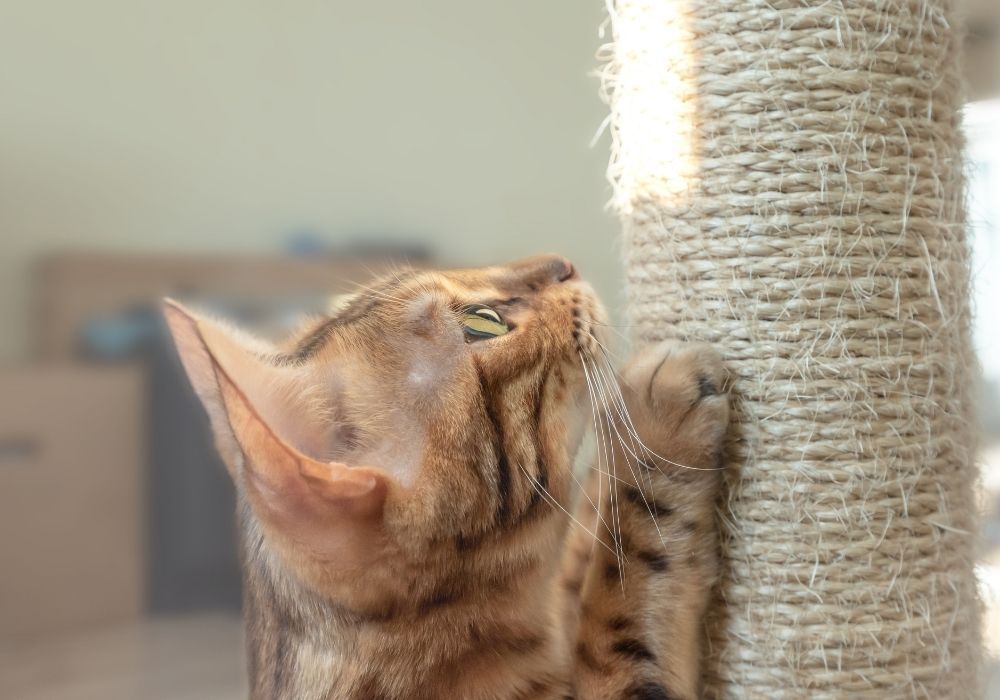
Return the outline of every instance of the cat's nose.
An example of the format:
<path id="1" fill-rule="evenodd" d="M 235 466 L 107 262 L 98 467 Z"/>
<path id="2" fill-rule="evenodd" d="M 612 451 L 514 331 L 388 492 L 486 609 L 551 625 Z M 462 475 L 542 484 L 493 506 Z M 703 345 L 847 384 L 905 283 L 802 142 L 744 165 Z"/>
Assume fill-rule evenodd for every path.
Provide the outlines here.
<path id="1" fill-rule="evenodd" d="M 576 269 L 570 260 L 560 255 L 551 254 L 537 256 L 512 263 L 510 266 L 521 279 L 523 283 L 531 285 L 542 285 L 563 282 L 577 277 Z"/>

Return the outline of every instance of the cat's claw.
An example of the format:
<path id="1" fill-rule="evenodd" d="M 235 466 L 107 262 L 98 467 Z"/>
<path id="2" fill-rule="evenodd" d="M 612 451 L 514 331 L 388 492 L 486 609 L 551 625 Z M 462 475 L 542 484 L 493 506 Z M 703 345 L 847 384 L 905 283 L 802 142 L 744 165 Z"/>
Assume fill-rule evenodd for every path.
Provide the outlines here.
<path id="1" fill-rule="evenodd" d="M 719 352 L 710 346 L 669 339 L 646 347 L 636 352 L 621 373 L 629 411 L 643 441 L 653 452 L 669 460 L 681 463 L 698 462 L 689 466 L 703 469 L 717 467 L 728 422 L 729 402 L 726 392 L 727 374 Z"/>

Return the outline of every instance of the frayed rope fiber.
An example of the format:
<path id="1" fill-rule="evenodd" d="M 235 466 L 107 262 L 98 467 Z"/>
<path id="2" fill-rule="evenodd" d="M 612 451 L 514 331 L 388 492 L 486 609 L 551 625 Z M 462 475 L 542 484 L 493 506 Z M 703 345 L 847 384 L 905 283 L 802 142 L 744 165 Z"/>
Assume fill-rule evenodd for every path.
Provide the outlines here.
<path id="1" fill-rule="evenodd" d="M 623 227 L 629 321 L 635 341 L 653 341 L 670 334 L 712 343 L 723 351 L 731 374 L 735 417 L 728 451 L 727 494 L 719 509 L 723 568 L 718 596 L 707 624 L 706 696 L 733 698 L 976 698 L 980 650 L 979 606 L 973 569 L 976 479 L 970 388 L 976 365 L 970 349 L 969 254 L 964 228 L 960 122 L 959 34 L 947 0 L 768 0 L 608 0 L 613 42 L 602 48 L 603 90 L 611 108 L 612 159 L 609 170 Z"/>

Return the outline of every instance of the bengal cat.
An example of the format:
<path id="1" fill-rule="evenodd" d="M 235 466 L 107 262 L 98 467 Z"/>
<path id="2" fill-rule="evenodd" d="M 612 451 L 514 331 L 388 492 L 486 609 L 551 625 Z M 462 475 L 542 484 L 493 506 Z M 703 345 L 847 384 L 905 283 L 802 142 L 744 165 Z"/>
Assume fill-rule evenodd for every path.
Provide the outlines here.
<path id="1" fill-rule="evenodd" d="M 699 696 L 700 623 L 716 572 L 717 547 L 712 512 L 728 409 L 719 357 L 709 348 L 668 341 L 639 351 L 615 380 L 605 359 L 607 321 L 591 288 L 562 256 L 542 256 L 499 267 L 447 272 L 409 271 L 394 274 L 355 294 L 334 313 L 281 346 L 271 347 L 167 301 L 165 312 L 185 368 L 210 417 L 218 448 L 237 487 L 242 535 L 249 676 L 252 699 L 517 699 L 578 698 L 685 699 Z M 586 489 L 575 489 L 574 458 L 586 429 L 595 431 L 598 456 Z M 574 491 L 582 491 L 576 517 L 570 515 Z"/>

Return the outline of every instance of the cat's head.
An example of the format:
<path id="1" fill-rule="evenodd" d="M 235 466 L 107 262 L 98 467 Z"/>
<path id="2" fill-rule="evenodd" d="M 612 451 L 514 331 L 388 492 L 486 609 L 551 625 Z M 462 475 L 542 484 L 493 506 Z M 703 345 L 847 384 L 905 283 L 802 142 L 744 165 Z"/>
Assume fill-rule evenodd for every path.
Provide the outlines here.
<path id="1" fill-rule="evenodd" d="M 541 256 L 502 266 L 456 271 L 406 271 L 386 277 L 342 300 L 331 315 L 281 346 L 273 347 L 169 302 L 164 311 L 185 368 L 210 417 L 217 445 L 249 514 L 250 546 L 282 563 L 311 588 L 367 610 L 438 594 L 456 576 L 477 577 L 477 550 L 489 549 L 494 557 L 530 557 L 555 540 L 562 509 L 567 508 L 573 457 L 590 410 L 581 355 L 595 353 L 605 314 L 588 284 L 579 280 L 571 263 L 560 256 Z"/>

